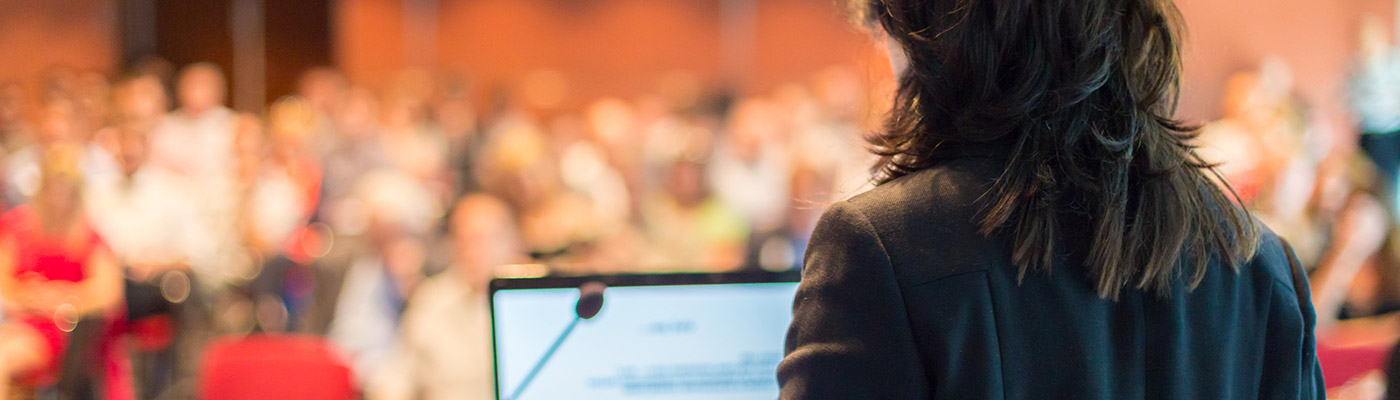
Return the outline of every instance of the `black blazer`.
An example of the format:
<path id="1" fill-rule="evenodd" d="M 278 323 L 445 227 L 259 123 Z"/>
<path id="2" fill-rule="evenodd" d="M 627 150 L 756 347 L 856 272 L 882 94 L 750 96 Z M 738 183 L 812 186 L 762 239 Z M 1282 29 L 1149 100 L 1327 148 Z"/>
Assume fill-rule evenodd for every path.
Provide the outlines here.
<path id="1" fill-rule="evenodd" d="M 1255 257 L 1236 272 L 1217 263 L 1193 292 L 1179 281 L 1168 298 L 1128 288 L 1116 303 L 1097 297 L 1083 266 L 1083 256 L 1066 249 L 1048 273 L 1029 271 L 1020 284 L 1003 238 L 978 235 L 976 200 L 999 175 L 1005 162 L 992 157 L 961 157 L 876 187 L 867 193 L 832 206 L 822 217 L 806 252 L 802 282 L 795 298 L 793 320 L 787 335 L 786 354 L 777 371 L 782 399 L 1311 399 L 1325 397 L 1321 372 L 1315 357 L 1314 315 L 1306 283 L 1288 246 L 1268 231 Z M 1071 225 L 1061 229 L 1069 250 L 1090 230 Z"/>

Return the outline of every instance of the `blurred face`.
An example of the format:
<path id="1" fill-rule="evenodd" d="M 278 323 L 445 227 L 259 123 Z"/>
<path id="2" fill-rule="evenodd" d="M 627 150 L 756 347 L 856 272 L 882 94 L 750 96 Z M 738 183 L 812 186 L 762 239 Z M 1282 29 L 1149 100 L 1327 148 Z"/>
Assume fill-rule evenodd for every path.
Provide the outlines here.
<path id="1" fill-rule="evenodd" d="M 376 111 L 378 106 L 373 94 L 366 90 L 356 89 L 350 94 L 337 121 L 337 132 L 346 137 L 355 138 L 367 136 L 374 128 L 377 122 Z"/>
<path id="2" fill-rule="evenodd" d="M 853 69 L 835 66 L 821 72 L 814 83 L 814 94 L 828 110 L 846 118 L 851 118 L 857 116 L 865 106 L 865 102 L 870 97 L 861 78 Z M 901 71 L 908 68 L 904 52 L 890 53 L 892 68 L 897 66 L 902 67 Z"/>
<path id="3" fill-rule="evenodd" d="M 300 155 L 307 145 L 307 140 L 311 135 L 316 119 L 314 107 L 309 101 L 293 97 L 277 101 L 272 108 L 269 114 L 269 129 L 272 150 L 276 156 L 285 160 Z"/>
<path id="4" fill-rule="evenodd" d="M 168 103 L 163 85 L 157 77 L 148 75 L 131 80 L 123 87 L 118 99 L 121 114 L 129 121 L 134 121 L 148 128 L 161 116 L 168 110 Z"/>
<path id="5" fill-rule="evenodd" d="M 466 198 L 460 203 L 453 217 L 453 239 L 457 272 L 475 288 L 484 288 L 492 277 L 492 272 L 495 267 L 508 264 L 514 261 L 519 251 L 516 237 L 509 211 L 502 202 L 482 196 Z"/>
<path id="6" fill-rule="evenodd" d="M 632 109 L 627 103 L 617 99 L 610 98 L 597 101 L 588 108 L 586 116 L 590 131 L 595 135 L 595 140 L 600 143 L 607 144 L 617 143 L 626 140 L 634 122 L 634 117 Z"/>
<path id="7" fill-rule="evenodd" d="M 777 135 L 779 129 L 774 106 L 764 101 L 751 100 L 741 104 L 734 114 L 729 125 L 729 144 L 742 158 L 756 158 L 761 151 L 764 143 Z"/>
<path id="8" fill-rule="evenodd" d="M 383 251 L 384 265 L 394 280 L 400 287 L 401 293 L 408 293 L 422 275 L 422 268 L 426 260 L 426 250 L 421 241 L 406 235 L 394 238 Z"/>
<path id="9" fill-rule="evenodd" d="M 393 101 L 388 101 L 388 105 L 385 109 L 382 119 L 385 127 L 391 130 L 400 130 L 414 127 L 421 122 L 422 116 L 417 103 L 407 99 L 398 99 Z"/>
<path id="10" fill-rule="evenodd" d="M 65 218 L 72 215 L 77 212 L 78 205 L 78 194 L 77 187 L 72 180 L 56 179 L 52 182 L 46 182 L 42 184 L 39 191 L 36 196 L 44 204 L 46 209 L 53 210 L 58 217 Z"/>
<path id="11" fill-rule="evenodd" d="M 520 210 L 532 210 L 556 193 L 560 184 L 555 165 L 549 155 L 548 144 L 538 132 L 529 128 L 521 128 L 500 133 L 494 137 L 486 150 L 486 165 L 490 172 L 483 173 L 490 181 L 489 185 L 494 191 Z"/>
<path id="12" fill-rule="evenodd" d="M 438 122 L 446 134 L 455 136 L 474 132 L 476 127 L 476 116 L 471 101 L 464 95 L 445 98 L 435 106 L 435 112 Z"/>
<path id="13" fill-rule="evenodd" d="M 326 114 L 334 114 L 338 109 L 343 95 L 345 83 L 342 77 L 333 71 L 327 70 L 317 70 L 309 73 L 303 79 L 299 88 L 300 95 L 308 100 L 319 113 Z"/>
<path id="14" fill-rule="evenodd" d="M 71 103 L 59 101 L 50 104 L 45 107 L 39 126 L 39 141 L 41 145 L 48 146 L 69 140 L 74 137 L 76 128 L 76 111 Z"/>
<path id="15" fill-rule="evenodd" d="M 196 115 L 222 105 L 224 98 L 224 82 L 221 74 L 216 70 L 205 67 L 194 67 L 182 74 L 179 82 L 177 95 L 181 105 L 188 113 Z"/>
<path id="16" fill-rule="evenodd" d="M 696 206 L 704 200 L 703 185 L 703 171 L 700 165 L 692 162 L 678 161 L 671 166 L 670 177 L 666 183 L 668 191 L 676 201 L 685 206 L 690 207 Z"/>
<path id="17" fill-rule="evenodd" d="M 538 174 L 534 174 L 528 167 L 507 172 L 505 178 L 505 196 L 514 204 L 524 209 L 528 209 L 538 204 L 545 196 L 545 188 Z"/>

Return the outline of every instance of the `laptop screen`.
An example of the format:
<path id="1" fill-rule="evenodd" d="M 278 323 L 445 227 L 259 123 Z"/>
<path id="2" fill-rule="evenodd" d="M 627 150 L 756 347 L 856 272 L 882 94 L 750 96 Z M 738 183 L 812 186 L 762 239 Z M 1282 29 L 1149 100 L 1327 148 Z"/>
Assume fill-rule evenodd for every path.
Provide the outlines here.
<path id="1" fill-rule="evenodd" d="M 778 391 L 775 370 L 782 357 L 786 329 L 790 321 L 796 282 L 703 283 L 666 285 L 652 284 L 641 286 L 610 286 L 602 290 L 602 306 L 591 319 L 579 319 L 576 310 L 582 292 L 577 287 L 497 289 L 492 292 L 493 331 L 498 399 L 508 399 L 518 391 L 518 399 L 739 399 L 776 398 Z M 554 350 L 540 367 L 536 367 L 552 346 Z"/>

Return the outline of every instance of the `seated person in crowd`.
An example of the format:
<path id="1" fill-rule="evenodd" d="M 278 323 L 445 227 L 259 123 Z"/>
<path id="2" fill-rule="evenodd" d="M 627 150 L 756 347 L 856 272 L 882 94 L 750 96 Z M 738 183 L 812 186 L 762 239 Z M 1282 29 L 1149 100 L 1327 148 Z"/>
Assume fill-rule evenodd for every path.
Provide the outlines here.
<path id="1" fill-rule="evenodd" d="M 362 385 L 368 385 L 371 379 L 390 369 L 385 363 L 398 339 L 398 328 L 407 299 L 411 298 L 423 276 L 427 253 L 424 243 L 435 221 L 441 217 L 440 206 L 431 192 L 410 175 L 396 171 L 377 171 L 366 176 L 355 191 L 367 219 L 366 244 L 358 249 L 350 262 L 334 306 L 328 334 L 332 342 L 348 353 L 356 379 Z"/>
<path id="2" fill-rule="evenodd" d="M 149 162 L 150 142 L 149 130 L 153 123 L 149 115 L 143 116 L 139 108 L 154 108 L 144 103 L 164 102 L 146 97 L 162 96 L 158 81 L 151 77 L 138 77 L 120 86 L 116 95 L 122 109 L 128 110 L 114 130 L 114 156 L 121 172 L 114 185 L 90 185 L 84 193 L 84 206 L 94 228 L 112 249 L 119 262 L 129 267 L 135 278 L 143 279 L 167 268 L 187 266 L 192 250 L 188 239 L 197 233 L 195 207 L 176 195 L 178 188 L 178 173 Z"/>
<path id="3" fill-rule="evenodd" d="M 707 184 L 705 162 L 708 158 L 713 137 L 708 132 L 694 131 L 679 139 L 683 144 L 672 154 L 663 188 L 650 194 L 642 203 L 642 218 L 645 231 L 650 240 L 650 251 L 645 268 L 653 270 L 692 270 L 719 271 L 736 269 L 743 263 L 745 244 L 749 237 L 748 225 L 740 212 L 730 207 L 711 192 Z"/>
<path id="4" fill-rule="evenodd" d="M 55 384 L 61 359 L 68 349 L 68 335 L 80 320 L 112 321 L 123 312 L 123 293 L 122 272 L 114 257 L 91 227 L 81 211 L 81 176 L 78 165 L 79 149 L 69 146 L 57 146 L 46 151 L 42 157 L 39 187 L 31 204 L 11 210 L 0 217 L 0 300 L 8 321 L 0 327 L 0 399 L 10 399 L 10 382 L 15 381 L 30 389 Z M 120 372 L 125 364 L 117 361 L 118 348 L 112 340 L 100 340 L 93 365 L 107 373 L 105 398 L 122 399 L 130 397 L 129 373 Z"/>
<path id="5" fill-rule="evenodd" d="M 318 205 L 321 183 L 320 165 L 311 154 L 308 142 L 315 119 L 311 104 L 300 97 L 290 96 L 278 100 L 270 109 L 266 130 L 255 116 L 240 116 L 235 141 L 235 187 L 240 245 L 262 262 L 258 274 L 248 285 L 255 302 L 263 307 L 286 310 L 286 318 L 261 318 L 259 327 L 265 332 L 295 331 L 300 329 L 314 285 L 312 278 L 314 272 L 308 267 L 321 250 L 308 245 L 306 229 Z"/>
<path id="6" fill-rule="evenodd" d="M 584 258 L 590 247 L 599 237 L 593 205 L 585 197 L 571 191 L 561 181 L 545 136 L 539 129 L 531 124 L 513 124 L 493 136 L 487 147 L 481 172 L 486 190 L 507 202 L 514 212 L 526 249 L 535 260 L 548 263 L 557 268 L 580 272 L 579 268 L 591 268 L 595 266 L 575 262 Z"/>
<path id="7" fill-rule="evenodd" d="M 409 301 L 401 326 L 400 342 L 384 373 L 371 382 L 369 393 L 373 399 L 493 399 L 492 355 L 487 287 L 496 267 L 523 260 L 524 256 L 509 208 L 501 201 L 485 195 L 467 195 L 457 203 L 450 217 L 454 259 L 448 269 L 424 282 Z"/>
<path id="8" fill-rule="evenodd" d="M 65 98 L 55 98 L 43 104 L 40 110 L 36 134 L 33 141 L 17 149 L 9 149 L 12 153 L 4 160 L 6 163 L 4 179 L 7 185 L 13 188 L 19 200 L 26 200 L 34 195 L 39 186 L 42 157 L 45 150 L 62 144 L 72 144 L 77 141 L 79 116 L 75 103 Z M 79 160 L 80 168 L 84 167 Z"/>
<path id="9" fill-rule="evenodd" d="M 230 167 L 232 152 L 234 112 L 225 106 L 226 96 L 226 82 L 222 71 L 212 64 L 200 63 L 185 67 L 180 73 L 176 95 L 180 108 L 172 112 L 154 129 L 152 160 L 195 178 L 205 178 L 227 174 Z"/>

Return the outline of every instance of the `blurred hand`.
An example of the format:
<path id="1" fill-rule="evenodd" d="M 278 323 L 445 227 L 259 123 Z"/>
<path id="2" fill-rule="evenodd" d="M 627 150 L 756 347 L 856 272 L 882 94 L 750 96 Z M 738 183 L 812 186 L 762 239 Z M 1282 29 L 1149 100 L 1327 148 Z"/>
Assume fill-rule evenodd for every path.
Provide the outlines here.
<path id="1" fill-rule="evenodd" d="M 19 300 L 19 305 L 24 313 L 38 315 L 52 315 L 61 305 L 70 304 L 75 301 L 79 286 L 76 282 L 60 281 L 34 281 L 25 284 L 28 286 Z"/>

